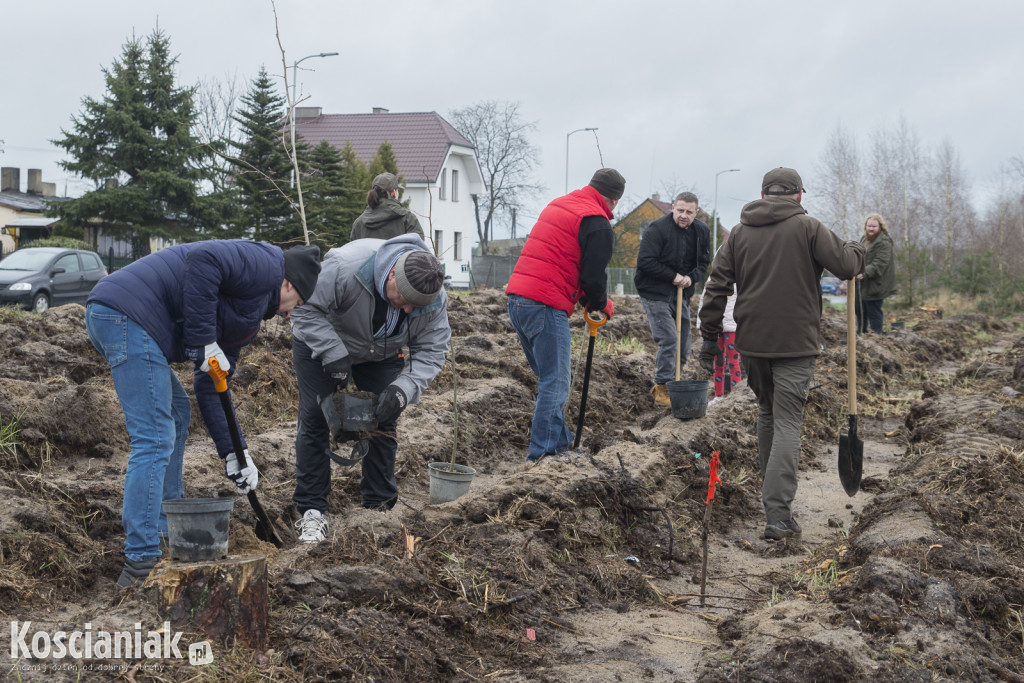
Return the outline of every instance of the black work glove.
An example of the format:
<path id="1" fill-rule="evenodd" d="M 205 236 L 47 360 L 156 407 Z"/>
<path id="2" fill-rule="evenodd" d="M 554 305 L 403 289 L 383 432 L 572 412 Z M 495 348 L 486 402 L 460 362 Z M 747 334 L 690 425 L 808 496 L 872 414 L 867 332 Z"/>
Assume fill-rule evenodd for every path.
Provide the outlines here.
<path id="1" fill-rule="evenodd" d="M 379 395 L 375 409 L 375 416 L 379 425 L 394 422 L 399 417 L 401 413 L 407 405 L 407 398 L 402 389 L 392 383 L 384 389 Z"/>
<path id="2" fill-rule="evenodd" d="M 352 364 L 349 355 L 340 359 L 323 365 L 324 372 L 335 381 L 338 389 L 343 389 L 347 384 L 351 369 Z"/>
<path id="3" fill-rule="evenodd" d="M 723 352 L 717 340 L 705 338 L 700 352 L 698 357 L 700 366 L 708 372 L 714 372 L 714 366 L 716 359 L 720 362 L 723 356 Z"/>

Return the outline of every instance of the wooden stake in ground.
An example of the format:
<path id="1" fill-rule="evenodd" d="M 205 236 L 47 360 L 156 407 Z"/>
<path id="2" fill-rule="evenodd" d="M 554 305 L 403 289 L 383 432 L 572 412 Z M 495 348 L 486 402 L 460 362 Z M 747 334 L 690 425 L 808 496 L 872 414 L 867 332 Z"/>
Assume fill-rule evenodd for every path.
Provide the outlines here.
<path id="1" fill-rule="evenodd" d="M 702 525 L 702 562 L 700 588 L 700 606 L 705 607 L 705 594 L 709 527 L 711 508 L 714 498 L 716 485 L 722 482 L 718 475 L 719 463 L 719 450 L 712 452 L 709 475 L 708 494 L 706 499 L 705 510 Z"/>

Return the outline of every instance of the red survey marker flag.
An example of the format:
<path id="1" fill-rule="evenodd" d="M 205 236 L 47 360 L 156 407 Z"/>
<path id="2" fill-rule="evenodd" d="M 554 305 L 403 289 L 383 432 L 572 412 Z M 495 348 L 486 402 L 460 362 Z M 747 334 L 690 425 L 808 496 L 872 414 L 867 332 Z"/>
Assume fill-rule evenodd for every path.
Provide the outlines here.
<path id="1" fill-rule="evenodd" d="M 706 504 L 710 504 L 714 498 L 716 484 L 720 484 L 721 480 L 718 474 L 719 464 L 719 451 L 717 450 L 712 453 L 710 467 L 708 490 L 708 495 L 706 500 Z"/>

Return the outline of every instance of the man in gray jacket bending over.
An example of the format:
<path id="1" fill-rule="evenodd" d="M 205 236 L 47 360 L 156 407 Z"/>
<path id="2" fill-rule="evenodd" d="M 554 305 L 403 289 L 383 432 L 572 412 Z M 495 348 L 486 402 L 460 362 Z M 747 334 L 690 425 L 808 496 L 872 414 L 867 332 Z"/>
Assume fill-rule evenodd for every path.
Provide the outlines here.
<path id="1" fill-rule="evenodd" d="M 328 502 L 330 487 L 330 431 L 318 401 L 346 385 L 351 375 L 357 389 L 378 394 L 375 410 L 379 434 L 371 439 L 362 463 L 361 494 L 363 507 L 387 511 L 397 502 L 397 485 L 394 474 L 397 445 L 395 434 L 398 417 L 409 402 L 415 402 L 443 367 L 451 334 L 447 316 L 447 296 L 443 290 L 443 268 L 420 237 L 407 234 L 387 240 L 361 239 L 327 251 L 314 295 L 292 312 L 293 357 L 299 390 L 299 421 L 296 442 L 296 488 L 293 498 L 301 515 L 299 541 L 314 543 L 326 539 Z M 408 348 L 408 357 L 402 358 L 403 346 Z"/>

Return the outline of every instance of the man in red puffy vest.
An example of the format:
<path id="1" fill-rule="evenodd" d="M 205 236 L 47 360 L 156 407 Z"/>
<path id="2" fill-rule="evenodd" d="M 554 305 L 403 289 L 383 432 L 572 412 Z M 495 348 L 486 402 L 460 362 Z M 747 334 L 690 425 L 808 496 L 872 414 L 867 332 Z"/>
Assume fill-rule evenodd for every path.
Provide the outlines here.
<path id="1" fill-rule="evenodd" d="M 610 317 L 614 311 L 613 302 L 607 296 L 607 276 L 605 270 L 612 256 L 613 236 L 609 220 L 625 189 L 625 179 L 616 169 L 604 168 L 596 172 L 587 186 L 552 201 L 543 211 L 530 233 L 507 286 L 509 318 L 518 336 L 532 370 L 538 376 L 538 389 L 527 461 L 533 461 L 568 450 L 573 438 L 564 418 L 564 410 L 570 387 L 571 339 L 568 320 L 577 302 L 593 311 L 603 311 Z"/>

